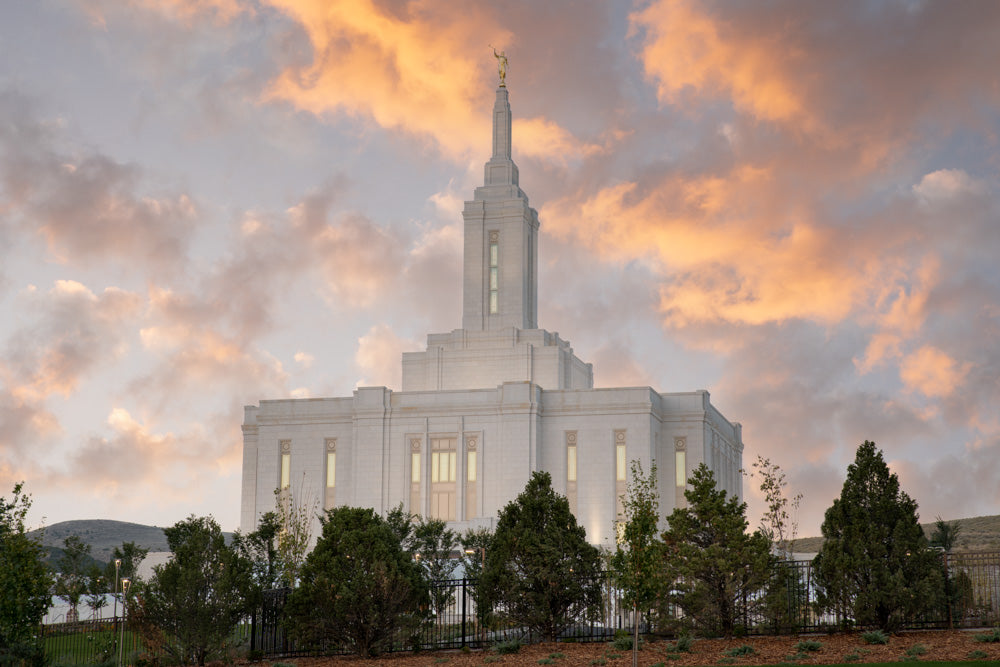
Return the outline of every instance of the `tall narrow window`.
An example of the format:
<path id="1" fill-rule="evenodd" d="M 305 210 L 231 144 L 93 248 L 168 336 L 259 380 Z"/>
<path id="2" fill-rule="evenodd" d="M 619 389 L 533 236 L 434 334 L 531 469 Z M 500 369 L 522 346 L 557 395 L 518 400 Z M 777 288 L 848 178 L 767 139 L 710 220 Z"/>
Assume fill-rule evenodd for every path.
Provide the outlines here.
<path id="1" fill-rule="evenodd" d="M 498 301 L 499 281 L 499 264 L 498 260 L 499 248 L 499 236 L 498 232 L 494 231 L 489 233 L 489 314 L 497 314 L 499 311 Z"/>
<path id="2" fill-rule="evenodd" d="M 475 437 L 466 437 L 466 489 L 465 512 L 465 519 L 470 519 L 476 516 L 477 491 L 478 471 L 477 466 L 478 460 L 477 453 L 478 439 Z"/>
<path id="3" fill-rule="evenodd" d="M 577 433 L 574 431 L 567 431 L 565 435 L 566 439 L 567 487 L 567 499 L 572 513 L 576 516 L 577 510 Z"/>
<path id="4" fill-rule="evenodd" d="M 326 441 L 326 483 L 324 509 L 332 509 L 335 505 L 336 471 L 336 439 L 329 437 Z"/>
<path id="5" fill-rule="evenodd" d="M 686 437 L 677 437 L 675 440 L 675 507 L 681 508 L 686 507 L 686 500 L 684 493 L 687 482 L 686 457 Z"/>
<path id="6" fill-rule="evenodd" d="M 421 441 L 418 437 L 410 439 L 411 459 L 410 463 L 411 467 L 411 476 L 410 501 L 409 512 L 416 514 L 425 514 L 420 505 L 421 458 Z"/>
<path id="7" fill-rule="evenodd" d="M 620 519 L 624 519 L 624 498 L 627 488 L 627 472 L 626 433 L 623 429 L 614 431 L 615 445 L 615 476 L 616 516 Z"/>
<path id="8" fill-rule="evenodd" d="M 456 520 L 456 483 L 457 461 L 455 448 L 456 444 L 456 438 L 431 438 L 431 502 L 430 515 L 433 518 L 447 521 Z"/>
<path id="9" fill-rule="evenodd" d="M 279 488 L 284 489 L 290 487 L 290 452 L 291 440 L 280 440 L 280 446 L 281 454 L 280 465 Z"/>

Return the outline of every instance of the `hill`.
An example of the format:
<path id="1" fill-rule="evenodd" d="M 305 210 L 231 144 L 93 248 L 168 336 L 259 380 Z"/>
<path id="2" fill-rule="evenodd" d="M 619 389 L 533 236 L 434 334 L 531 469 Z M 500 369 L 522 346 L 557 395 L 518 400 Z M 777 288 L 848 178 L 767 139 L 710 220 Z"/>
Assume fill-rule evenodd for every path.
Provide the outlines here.
<path id="1" fill-rule="evenodd" d="M 957 540 L 956 551 L 995 551 L 1000 550 L 1000 515 L 990 515 L 963 519 L 949 520 L 948 523 L 958 523 L 960 532 Z M 824 541 L 824 537 L 808 537 L 795 540 L 793 544 L 793 551 L 797 553 L 818 553 Z M 934 522 L 920 524 L 929 540 L 934 530 Z"/>

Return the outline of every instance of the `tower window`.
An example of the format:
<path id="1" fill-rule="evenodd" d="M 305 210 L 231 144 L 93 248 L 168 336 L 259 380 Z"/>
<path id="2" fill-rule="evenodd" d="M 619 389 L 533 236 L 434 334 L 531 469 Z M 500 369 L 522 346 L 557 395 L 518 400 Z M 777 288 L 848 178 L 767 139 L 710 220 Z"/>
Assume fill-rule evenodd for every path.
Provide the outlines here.
<path id="1" fill-rule="evenodd" d="M 456 520 L 457 464 L 456 438 L 431 438 L 431 504 L 430 517 L 447 521 Z"/>
<path id="2" fill-rule="evenodd" d="M 335 504 L 336 470 L 336 439 L 328 438 L 326 441 L 326 486 L 324 504 L 324 509 L 331 509 Z"/>
<path id="3" fill-rule="evenodd" d="M 499 313 L 498 300 L 499 276 L 499 264 L 498 260 L 499 250 L 499 236 L 498 232 L 490 232 L 489 239 L 489 314 L 495 314 Z"/>
<path id="4" fill-rule="evenodd" d="M 280 447 L 281 452 L 280 463 L 279 488 L 284 489 L 290 487 L 290 452 L 291 440 L 280 440 Z"/>

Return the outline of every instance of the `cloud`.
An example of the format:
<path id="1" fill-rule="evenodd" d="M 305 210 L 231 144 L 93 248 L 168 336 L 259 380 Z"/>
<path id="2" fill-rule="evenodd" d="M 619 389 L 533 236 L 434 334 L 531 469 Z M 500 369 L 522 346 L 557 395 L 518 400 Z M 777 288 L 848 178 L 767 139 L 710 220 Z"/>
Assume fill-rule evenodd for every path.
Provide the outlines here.
<path id="1" fill-rule="evenodd" d="M 69 153 L 60 147 L 66 141 L 59 129 L 59 123 L 43 118 L 34 103 L 21 95 L 10 91 L 0 91 L 0 143 L 0 200 L 14 226 L 39 236 L 46 241 L 50 254 L 59 262 L 93 266 L 108 258 L 133 266 L 149 266 L 161 271 L 176 270 L 183 263 L 198 212 L 196 205 L 185 193 L 147 193 L 142 172 L 138 166 L 120 163 L 96 151 L 83 149 Z"/>
<path id="2" fill-rule="evenodd" d="M 900 374 L 907 391 L 918 391 L 929 397 L 943 397 L 951 395 L 960 385 L 971 369 L 972 363 L 960 363 L 943 352 L 930 346 L 923 346 L 902 360 Z"/>
<path id="3" fill-rule="evenodd" d="M 912 190 L 920 203 L 926 206 L 939 202 L 949 200 L 967 193 L 978 193 L 982 191 L 982 184 L 969 176 L 963 169 L 942 169 L 927 174 L 922 178 L 919 184 L 913 186 Z"/>

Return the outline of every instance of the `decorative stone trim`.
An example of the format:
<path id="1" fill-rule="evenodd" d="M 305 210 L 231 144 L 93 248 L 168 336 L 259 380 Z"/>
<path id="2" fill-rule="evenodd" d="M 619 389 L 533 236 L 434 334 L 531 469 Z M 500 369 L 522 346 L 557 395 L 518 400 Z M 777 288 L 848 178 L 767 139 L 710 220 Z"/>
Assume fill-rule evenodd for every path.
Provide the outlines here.
<path id="1" fill-rule="evenodd" d="M 489 231 L 489 242 L 492 244 L 499 242 L 499 231 Z"/>
<path id="2" fill-rule="evenodd" d="M 570 446 L 575 446 L 577 443 L 577 431 L 566 431 L 566 444 Z"/>
<path id="3" fill-rule="evenodd" d="M 470 451 L 475 451 L 477 447 L 478 442 L 477 437 L 471 436 L 466 438 L 466 449 Z"/>
<path id="4" fill-rule="evenodd" d="M 326 438 L 325 442 L 327 451 L 332 452 L 336 451 L 337 442 L 337 438 Z"/>
<path id="5" fill-rule="evenodd" d="M 284 440 L 280 440 L 279 442 L 282 453 L 290 453 L 291 444 L 291 440 L 286 439 Z"/>
<path id="6" fill-rule="evenodd" d="M 616 444 L 625 444 L 626 434 L 626 430 L 617 430 L 613 433 L 615 433 L 615 440 Z"/>
<path id="7" fill-rule="evenodd" d="M 682 451 L 686 449 L 686 437 L 675 437 L 674 441 L 675 445 L 675 450 Z"/>
<path id="8" fill-rule="evenodd" d="M 418 452 L 421 450 L 421 442 L 422 442 L 420 438 L 411 438 L 410 443 L 411 451 Z"/>

